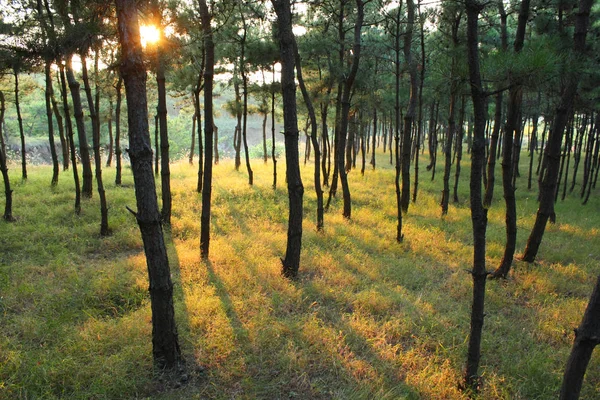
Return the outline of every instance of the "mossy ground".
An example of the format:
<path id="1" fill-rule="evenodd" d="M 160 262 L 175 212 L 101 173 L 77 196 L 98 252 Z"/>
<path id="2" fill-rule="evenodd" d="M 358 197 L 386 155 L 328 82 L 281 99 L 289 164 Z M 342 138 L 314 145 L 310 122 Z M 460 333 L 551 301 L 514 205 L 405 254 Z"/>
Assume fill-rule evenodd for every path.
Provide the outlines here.
<path id="1" fill-rule="evenodd" d="M 188 384 L 171 385 L 152 368 L 150 311 L 145 260 L 138 228 L 125 206 L 136 207 L 131 172 L 125 169 L 123 187 L 114 186 L 114 168 L 104 169 L 112 236 L 100 238 L 98 197 L 83 202 L 82 215 L 74 215 L 71 171 L 61 174 L 58 187 L 50 188 L 51 167 L 30 167 L 30 180 L 19 182 L 17 165 L 12 166 L 15 223 L 0 222 L 0 399 L 64 398 L 249 399 L 462 399 L 468 397 L 458 389 L 465 360 L 471 297 L 472 234 L 468 198 L 468 156 L 464 159 L 459 204 L 452 204 L 446 218 L 440 218 L 441 172 L 433 183 L 423 167 L 418 200 L 404 217 L 404 243 L 395 243 L 396 214 L 393 174 L 386 155 L 380 154 L 377 169 L 349 174 L 354 214 L 350 221 L 341 217 L 341 195 L 325 216 L 325 231 L 315 231 L 315 198 L 310 164 L 302 168 L 305 188 L 305 213 L 300 277 L 291 282 L 280 275 L 286 240 L 287 202 L 283 162 L 279 163 L 278 189 L 272 190 L 272 164 L 253 159 L 256 185 L 249 187 L 244 169 L 236 172 L 231 161 L 223 160 L 214 170 L 212 236 L 210 261 L 201 262 L 199 252 L 200 196 L 195 192 L 197 168 L 181 161 L 172 165 L 173 225 L 165 231 L 175 287 L 175 302 L 180 340 L 190 376 Z M 546 399 L 556 397 L 572 341 L 593 285 L 600 261 L 599 202 L 597 195 L 584 207 L 575 195 L 557 203 L 557 224 L 548 226 L 536 264 L 515 262 L 509 280 L 488 281 L 481 365 L 481 399 Z M 488 222 L 488 270 L 498 266 L 504 243 L 504 213 L 501 189 L 498 185 Z M 522 177 L 517 189 L 518 252 L 522 251 L 536 213 L 536 192 L 528 190 Z M 583 397 L 590 399 L 600 395 L 600 361 L 594 356 L 584 383 Z"/>

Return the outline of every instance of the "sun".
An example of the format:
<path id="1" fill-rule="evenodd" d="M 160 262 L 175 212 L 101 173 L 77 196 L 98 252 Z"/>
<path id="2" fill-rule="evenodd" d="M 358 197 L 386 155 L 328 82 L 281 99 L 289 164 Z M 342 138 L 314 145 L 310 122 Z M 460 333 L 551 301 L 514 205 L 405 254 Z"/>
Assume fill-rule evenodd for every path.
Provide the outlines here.
<path id="1" fill-rule="evenodd" d="M 153 25 L 141 25 L 140 28 L 141 43 L 144 48 L 148 45 L 152 45 L 155 44 L 159 41 L 160 37 L 160 30 Z"/>

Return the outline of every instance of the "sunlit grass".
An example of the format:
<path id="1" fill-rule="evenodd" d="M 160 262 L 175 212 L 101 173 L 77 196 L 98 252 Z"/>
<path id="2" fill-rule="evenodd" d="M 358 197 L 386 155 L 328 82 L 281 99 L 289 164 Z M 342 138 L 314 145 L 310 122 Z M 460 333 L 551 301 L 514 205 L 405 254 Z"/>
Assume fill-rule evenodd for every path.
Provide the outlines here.
<path id="1" fill-rule="evenodd" d="M 255 186 L 249 187 L 244 168 L 236 172 L 231 161 L 224 160 L 214 169 L 211 257 L 204 263 L 199 256 L 200 196 L 195 192 L 198 168 L 183 162 L 172 164 L 173 212 L 172 227 L 164 229 L 175 286 L 175 303 L 180 339 L 191 380 L 183 386 L 169 384 L 152 371 L 150 312 L 145 261 L 137 225 L 124 206 L 136 207 L 130 170 L 125 170 L 124 187 L 114 187 L 114 168 L 104 170 L 112 236 L 100 239 L 98 196 L 84 203 L 80 217 L 73 214 L 73 185 L 70 173 L 62 174 L 58 188 L 50 189 L 51 169 L 31 166 L 28 182 L 14 181 L 14 224 L 0 223 L 0 326 L 0 398 L 64 398 L 257 399 L 295 398 L 302 399 L 466 399 L 458 388 L 465 359 L 471 292 L 472 233 L 468 200 L 468 157 L 464 165 L 458 204 L 451 204 L 448 216 L 440 217 L 441 172 L 433 183 L 422 168 L 419 197 L 404 217 L 404 243 L 397 244 L 393 171 L 385 154 L 379 157 L 377 170 L 352 171 L 349 176 L 353 199 L 353 220 L 341 217 L 341 191 L 326 216 L 324 232 L 315 231 L 316 200 L 312 184 L 312 166 L 302 167 L 305 192 L 303 247 L 299 280 L 290 282 L 279 275 L 286 244 L 287 200 L 284 163 L 278 163 L 278 190 L 272 190 L 272 164 L 254 160 Z M 557 203 L 558 224 L 548 227 L 537 264 L 515 263 L 509 280 L 488 282 L 481 371 L 483 382 L 481 399 L 542 399 L 556 397 L 572 340 L 598 271 L 600 240 L 598 233 L 597 197 L 584 207 L 574 197 Z M 494 269 L 502 257 L 504 241 L 503 203 L 499 186 L 489 213 L 488 240 L 488 269 Z M 535 215 L 537 194 L 520 184 L 518 191 L 518 252 L 522 251 Z M 584 386 L 584 397 L 594 398 L 600 389 L 599 359 L 593 358 Z"/>

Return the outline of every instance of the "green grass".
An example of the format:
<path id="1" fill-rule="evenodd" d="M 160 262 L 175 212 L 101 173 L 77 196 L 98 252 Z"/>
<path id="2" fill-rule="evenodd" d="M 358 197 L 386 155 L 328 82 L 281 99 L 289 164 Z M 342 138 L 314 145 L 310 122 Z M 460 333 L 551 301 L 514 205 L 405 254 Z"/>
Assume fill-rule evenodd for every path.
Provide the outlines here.
<path id="1" fill-rule="evenodd" d="M 459 204 L 452 204 L 446 218 L 440 218 L 441 174 L 439 168 L 435 183 L 423 170 L 418 201 L 404 217 L 405 242 L 397 245 L 393 170 L 381 153 L 377 170 L 349 174 L 353 200 L 353 220 L 342 219 L 340 197 L 325 216 L 325 232 L 315 232 L 315 201 L 311 166 L 303 167 L 305 213 L 300 278 L 292 283 L 279 275 L 286 242 L 287 200 L 282 162 L 278 164 L 279 188 L 271 189 L 272 165 L 254 159 L 255 185 L 249 188 L 245 171 L 235 172 L 231 160 L 223 160 L 215 169 L 210 262 L 199 260 L 200 197 L 196 192 L 196 168 L 184 162 L 172 164 L 173 220 L 171 229 L 165 231 L 176 292 L 175 303 L 181 343 L 191 379 L 186 385 L 172 385 L 152 369 L 150 312 L 145 261 L 138 228 L 125 206 L 136 207 L 130 170 L 125 170 L 124 187 L 114 187 L 114 168 L 104 169 L 112 236 L 100 239 L 98 195 L 83 204 L 81 216 L 73 214 L 73 186 L 70 172 L 62 173 L 58 188 L 50 189 L 51 167 L 30 167 L 30 180 L 21 183 L 17 164 L 12 166 L 15 223 L 0 222 L 0 399 L 116 399 L 121 398 L 196 399 L 464 399 L 458 387 L 465 360 L 471 296 L 472 233 L 468 203 L 468 157 L 465 157 Z M 548 227 L 536 264 L 516 262 L 509 280 L 488 282 L 482 349 L 482 399 L 548 399 L 557 395 L 569 349 L 598 272 L 600 241 L 598 210 L 600 203 L 596 195 L 585 207 L 574 196 L 557 204 L 557 223 Z M 488 270 L 496 267 L 502 255 L 504 240 L 503 203 L 499 185 L 488 217 Z M 521 180 L 518 185 L 518 251 L 522 251 L 536 212 L 536 194 Z M 593 356 L 581 398 L 596 398 L 600 390 L 599 359 Z"/>

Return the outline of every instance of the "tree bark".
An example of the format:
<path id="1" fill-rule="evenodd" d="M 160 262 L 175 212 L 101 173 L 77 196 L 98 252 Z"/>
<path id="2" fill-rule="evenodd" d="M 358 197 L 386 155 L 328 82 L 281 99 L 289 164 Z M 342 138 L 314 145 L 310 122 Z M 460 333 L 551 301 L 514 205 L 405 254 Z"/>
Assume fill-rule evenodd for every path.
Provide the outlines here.
<path id="1" fill-rule="evenodd" d="M 402 146 L 402 184 L 401 207 L 405 214 L 408 210 L 410 201 L 410 170 L 411 152 L 412 148 L 411 141 L 412 128 L 414 123 L 418 97 L 418 85 L 417 66 L 413 59 L 411 50 L 415 15 L 415 6 L 413 0 L 407 0 L 407 23 L 404 35 L 404 46 L 403 51 L 410 77 L 410 82 L 409 101 L 408 108 L 404 117 L 404 126 Z"/>
<path id="2" fill-rule="evenodd" d="M 579 76 L 571 70 L 566 73 L 566 83 L 562 91 L 561 97 L 556 109 L 547 146 L 548 165 L 540 190 L 540 203 L 533 228 L 527 242 L 523 257 L 523 261 L 533 262 L 537 255 L 543 236 L 548 219 L 554 217 L 554 197 L 556 190 L 560 153 L 563 135 L 571 107 L 577 91 Z M 589 22 L 590 11 L 593 0 L 580 0 L 575 22 L 574 43 L 574 52 L 577 57 L 583 56 Z"/>
<path id="3" fill-rule="evenodd" d="M 116 0 L 119 38 L 121 45 L 121 72 L 125 84 L 128 107 L 129 137 L 129 151 L 134 179 L 137 207 L 136 218 L 142 235 L 148 268 L 152 315 L 152 326 L 153 358 L 156 368 L 174 369 L 182 360 L 174 314 L 173 297 L 173 288 L 159 210 L 152 167 L 152 148 L 149 135 L 146 89 L 146 72 L 144 66 L 137 19 L 137 10 L 134 0 Z"/>
<path id="4" fill-rule="evenodd" d="M 45 63 L 45 79 L 46 83 L 45 96 L 46 111 L 48 131 L 50 151 L 53 165 L 53 173 L 50 185 L 55 186 L 58 184 L 59 166 L 54 137 L 54 128 L 52 119 L 53 113 L 51 103 L 52 91 L 51 65 L 51 61 L 47 60 Z"/>
<path id="5" fill-rule="evenodd" d="M 294 59 L 296 67 L 296 73 L 299 86 L 309 114 L 311 132 L 310 137 L 315 154 L 314 155 L 314 185 L 317 198 L 317 231 L 322 231 L 324 227 L 324 218 L 323 191 L 321 185 L 320 169 L 321 153 L 317 135 L 317 121 L 313 103 L 311 99 L 303 79 L 301 61 L 297 46 L 294 39 Z"/>
<path id="6" fill-rule="evenodd" d="M 90 159 L 89 148 L 86 132 L 82 105 L 80 93 L 80 85 L 75 78 L 75 75 L 72 66 L 72 54 L 66 57 L 66 76 L 71 94 L 73 106 L 73 111 L 76 123 L 79 145 L 81 164 L 82 162 L 82 196 L 85 198 L 92 198 L 92 172 Z"/>
<path id="7" fill-rule="evenodd" d="M 205 60 L 204 71 L 204 112 L 205 116 L 204 121 L 205 127 L 204 131 L 205 144 L 204 148 L 205 150 L 202 192 L 201 231 L 200 240 L 200 250 L 202 258 L 208 259 L 209 254 L 212 184 L 213 146 L 213 133 L 214 129 L 213 108 L 213 91 L 214 69 L 215 60 L 213 36 L 211 24 L 212 17 L 205 0 L 198 0 L 204 37 Z"/>
<path id="8" fill-rule="evenodd" d="M 504 195 L 506 208 L 505 220 L 506 228 L 506 241 L 504 255 L 498 268 L 493 272 L 492 277 L 499 277 L 506 278 L 510 270 L 513 260 L 516 247 L 517 229 L 516 200 L 515 196 L 514 171 L 515 164 L 513 158 L 515 154 L 514 150 L 521 147 L 514 147 L 513 140 L 517 140 L 521 124 L 520 118 L 522 105 L 523 89 L 521 79 L 509 72 L 509 79 L 510 87 L 506 126 L 505 128 L 503 145 L 502 178 Z M 529 15 L 530 0 L 522 0 L 519 13 L 517 31 L 514 43 L 514 50 L 515 54 L 519 54 L 523 48 L 526 28 Z"/>
<path id="9" fill-rule="evenodd" d="M 12 214 L 12 195 L 13 191 L 11 188 L 6 159 L 6 154 L 4 148 L 0 148 L 0 171 L 3 177 L 5 192 L 5 208 L 3 216 L 3 219 L 8 222 L 12 222 L 15 220 Z M 2 91 L 0 91 L 0 137 L 4 137 L 3 136 L 2 128 L 4 124 L 5 106 L 5 99 L 4 95 Z"/>
<path id="10" fill-rule="evenodd" d="M 18 123 L 20 135 L 21 147 L 21 159 L 22 179 L 25 180 L 27 179 L 27 171 L 26 150 L 25 137 L 24 133 L 23 122 L 20 107 L 19 84 L 19 74 L 17 69 L 14 69 L 15 85 L 14 94 L 15 92 L 15 103 Z"/>
<path id="11" fill-rule="evenodd" d="M 123 79 L 119 73 L 119 78 L 116 87 L 116 94 L 115 117 L 115 150 L 116 172 L 115 184 L 119 186 L 122 182 L 122 151 L 120 143 L 121 139 L 121 113 L 122 95 L 121 88 L 122 90 Z"/>
<path id="12" fill-rule="evenodd" d="M 351 196 L 346 172 L 344 168 L 344 157 L 343 150 L 346 145 L 346 138 L 348 129 L 351 91 L 358 71 L 361 49 L 361 32 L 364 16 L 364 5 L 363 0 L 356 0 L 356 10 L 357 14 L 354 29 L 354 33 L 353 54 L 351 68 L 349 72 L 345 77 L 343 84 L 343 90 L 341 100 L 341 108 L 339 144 L 340 153 L 338 156 L 338 171 L 343 194 L 343 216 L 347 219 L 351 219 Z"/>
<path id="13" fill-rule="evenodd" d="M 586 309 L 581 323 L 575 331 L 575 339 L 565 370 L 559 398 L 561 400 L 577 400 L 579 397 L 585 373 L 594 349 L 600 342 L 600 276 L 598 276 L 597 281 Z"/>
<path id="14" fill-rule="evenodd" d="M 480 74 L 478 28 L 478 17 L 483 7 L 477 0 L 466 0 L 467 24 L 467 44 L 469 76 L 474 114 L 474 125 L 470 185 L 470 194 L 471 216 L 473 231 L 473 268 L 471 272 L 473 280 L 473 300 L 471 310 L 471 322 L 464 379 L 465 387 L 476 392 L 479 382 L 478 370 L 481 354 L 481 338 L 484 318 L 485 289 L 487 273 L 485 264 L 486 244 L 487 212 L 482 203 L 482 174 L 485 161 L 485 130 L 486 120 L 485 97 Z"/>
<path id="15" fill-rule="evenodd" d="M 297 119 L 295 82 L 294 75 L 294 57 L 295 49 L 292 28 L 292 18 L 290 0 L 271 0 L 277 15 L 278 29 L 278 36 L 282 67 L 281 74 L 284 120 L 284 127 L 286 159 L 286 175 L 288 188 L 289 214 L 286 253 L 285 257 L 282 261 L 283 267 L 283 275 L 289 278 L 296 278 L 299 269 L 302 233 L 303 199 L 304 190 L 300 174 L 298 146 L 299 133 Z"/>
<path id="16" fill-rule="evenodd" d="M 61 93 L 65 118 L 66 133 L 67 133 L 69 147 L 75 187 L 75 213 L 79 216 L 81 209 L 81 191 L 77 163 L 77 159 L 74 141 L 74 135 L 72 123 L 70 115 L 70 110 L 68 105 L 67 90 L 64 65 L 60 62 L 59 68 L 61 87 Z"/>
<path id="17" fill-rule="evenodd" d="M 171 221 L 172 203 L 172 198 L 170 180 L 170 163 L 167 114 L 166 97 L 165 56 L 163 41 L 165 40 L 163 32 L 161 11 L 158 2 L 155 0 L 152 3 L 152 11 L 154 15 L 154 19 L 159 27 L 160 36 L 157 43 L 156 56 L 156 78 L 158 97 L 157 115 L 158 115 L 160 143 L 160 155 L 161 161 L 160 165 L 162 206 L 161 213 L 164 224 L 170 225 Z"/>
<path id="18" fill-rule="evenodd" d="M 102 163 L 100 151 L 100 127 L 99 120 L 96 109 L 89 82 L 87 67 L 85 59 L 86 54 L 81 54 L 82 72 L 82 79 L 84 83 L 84 87 L 87 98 L 92 126 L 92 137 L 95 166 L 95 174 L 97 186 L 97 190 L 100 198 L 101 215 L 100 236 L 109 236 L 108 215 L 108 209 L 102 177 Z"/>

